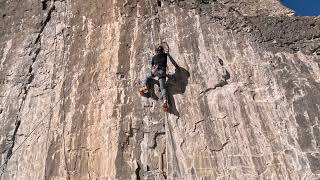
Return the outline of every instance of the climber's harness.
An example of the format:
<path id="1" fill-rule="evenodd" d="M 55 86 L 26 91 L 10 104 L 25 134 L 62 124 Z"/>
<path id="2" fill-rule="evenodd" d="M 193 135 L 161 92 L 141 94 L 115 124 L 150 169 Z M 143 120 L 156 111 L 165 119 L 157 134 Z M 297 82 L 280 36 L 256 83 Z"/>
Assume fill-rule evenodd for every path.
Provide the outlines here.
<path id="1" fill-rule="evenodd" d="M 163 67 L 159 67 L 156 65 L 152 67 L 151 72 L 152 76 L 156 77 L 156 75 L 159 79 L 161 78 L 165 78 L 166 76 L 166 69 L 168 69 Z"/>

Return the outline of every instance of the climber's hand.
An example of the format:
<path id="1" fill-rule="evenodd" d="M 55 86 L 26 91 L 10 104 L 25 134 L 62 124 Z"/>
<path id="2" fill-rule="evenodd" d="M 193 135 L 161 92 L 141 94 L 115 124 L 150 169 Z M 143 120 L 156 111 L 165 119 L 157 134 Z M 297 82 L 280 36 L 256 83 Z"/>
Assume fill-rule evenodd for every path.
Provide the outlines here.
<path id="1" fill-rule="evenodd" d="M 153 75 L 156 75 L 157 71 L 158 65 L 154 65 L 154 67 L 153 65 L 151 71 Z"/>

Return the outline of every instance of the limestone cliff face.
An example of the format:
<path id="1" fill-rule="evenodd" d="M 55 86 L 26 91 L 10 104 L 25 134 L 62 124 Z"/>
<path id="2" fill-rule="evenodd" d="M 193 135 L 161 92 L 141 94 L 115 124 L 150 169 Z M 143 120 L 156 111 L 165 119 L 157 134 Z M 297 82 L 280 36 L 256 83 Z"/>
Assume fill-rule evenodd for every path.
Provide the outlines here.
<path id="1" fill-rule="evenodd" d="M 99 0 L 92 1 L 82 0 L 73 1 L 67 0 L 24 0 L 18 1 L 0 0 L 0 121 L 1 179 L 31 180 L 38 179 L 176 179 L 320 179 L 320 84 L 320 40 L 320 19 L 311 17 L 305 18 L 290 17 L 291 12 L 283 7 L 275 0 Z M 172 58 L 179 68 L 169 63 L 167 82 L 170 102 L 170 113 L 162 112 L 157 85 L 154 85 L 154 95 L 149 98 L 140 97 L 137 93 L 154 48 L 159 42 L 168 42 Z"/>

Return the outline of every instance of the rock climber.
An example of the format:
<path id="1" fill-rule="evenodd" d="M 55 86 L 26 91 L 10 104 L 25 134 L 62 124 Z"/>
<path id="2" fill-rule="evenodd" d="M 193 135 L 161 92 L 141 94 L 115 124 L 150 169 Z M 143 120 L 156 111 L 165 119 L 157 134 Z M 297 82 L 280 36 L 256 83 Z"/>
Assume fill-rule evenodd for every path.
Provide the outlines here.
<path id="1" fill-rule="evenodd" d="M 148 86 L 149 86 L 148 82 L 149 82 L 151 78 L 158 77 L 159 79 L 160 89 L 162 98 L 164 102 L 163 104 L 163 108 L 166 113 L 168 110 L 168 104 L 166 86 L 165 88 L 166 78 L 167 60 L 168 52 L 165 52 L 164 47 L 161 45 L 155 49 L 156 55 L 153 56 L 151 62 L 151 71 L 147 71 L 145 79 L 142 82 L 142 87 L 140 90 L 140 95 L 144 96 L 147 92 L 148 94 Z"/>

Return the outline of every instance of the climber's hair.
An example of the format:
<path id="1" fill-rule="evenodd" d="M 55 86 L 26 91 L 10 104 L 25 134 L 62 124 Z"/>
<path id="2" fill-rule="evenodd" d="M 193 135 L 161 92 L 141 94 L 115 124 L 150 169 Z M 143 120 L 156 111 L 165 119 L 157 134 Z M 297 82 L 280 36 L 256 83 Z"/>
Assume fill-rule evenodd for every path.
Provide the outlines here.
<path id="1" fill-rule="evenodd" d="M 164 49 L 162 45 L 161 45 L 159 46 L 155 49 L 155 51 L 157 54 L 161 54 L 164 53 Z"/>

